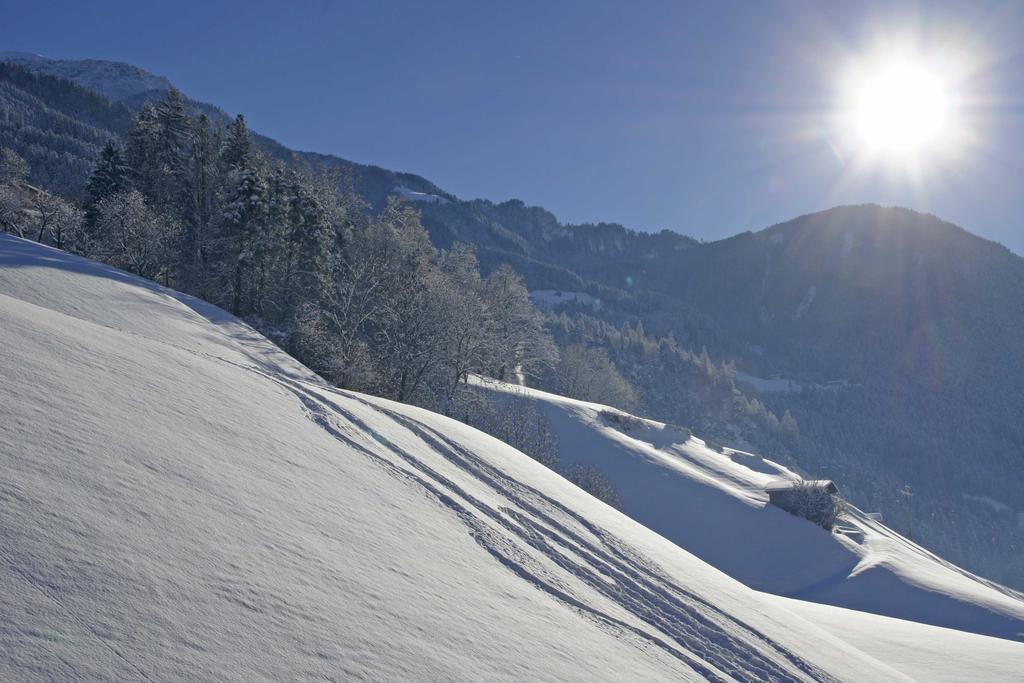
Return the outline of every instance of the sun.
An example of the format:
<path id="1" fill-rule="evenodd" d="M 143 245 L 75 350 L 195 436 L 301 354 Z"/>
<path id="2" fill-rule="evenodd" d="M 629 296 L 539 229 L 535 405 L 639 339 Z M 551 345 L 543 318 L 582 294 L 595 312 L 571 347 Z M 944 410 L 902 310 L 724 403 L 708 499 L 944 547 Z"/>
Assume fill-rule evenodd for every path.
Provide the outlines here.
<path id="1" fill-rule="evenodd" d="M 929 60 L 922 57 L 890 54 L 859 61 L 843 80 L 840 125 L 846 142 L 845 147 L 863 161 L 883 161 L 915 164 L 955 153 L 962 140 L 964 131 L 959 117 L 955 84 L 948 69 L 936 60 Z"/>
<path id="2" fill-rule="evenodd" d="M 920 65 L 898 63 L 887 67 L 877 74 L 869 77 L 861 84 L 855 94 L 853 122 L 863 144 L 873 151 L 902 154 L 919 153 L 929 146 L 941 145 L 950 123 L 949 97 L 946 89 L 938 76 Z"/>

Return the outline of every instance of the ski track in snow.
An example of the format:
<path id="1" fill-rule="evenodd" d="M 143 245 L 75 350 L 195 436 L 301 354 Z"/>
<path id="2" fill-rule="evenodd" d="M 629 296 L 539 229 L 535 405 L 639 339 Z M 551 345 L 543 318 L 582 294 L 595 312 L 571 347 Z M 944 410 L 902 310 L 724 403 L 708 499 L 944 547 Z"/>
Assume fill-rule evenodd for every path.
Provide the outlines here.
<path id="1" fill-rule="evenodd" d="M 480 546 L 513 572 L 541 590 L 604 626 L 654 645 L 677 658 L 708 680 L 727 680 L 732 677 L 755 680 L 791 680 L 800 675 L 816 680 L 833 680 L 829 675 L 777 644 L 762 633 L 723 612 L 677 584 L 629 550 L 627 546 L 548 496 L 511 478 L 435 430 L 401 414 L 348 394 L 344 395 L 400 423 L 455 466 L 480 481 L 516 508 L 494 509 L 404 449 L 380 437 L 369 425 L 337 403 L 295 381 L 266 375 L 292 391 L 306 409 L 310 418 L 335 438 L 387 468 L 389 472 L 416 484 L 457 516 Z M 520 544 L 527 545 L 569 575 L 632 615 L 642 625 L 635 625 L 601 611 L 573 595 L 573 589 L 522 550 Z M 350 436 L 344 425 L 336 424 L 339 417 L 359 430 L 416 471 L 399 468 Z M 750 640 L 763 644 L 774 656 L 747 645 Z M 592 540 L 569 526 L 580 526 Z"/>
<path id="2" fill-rule="evenodd" d="M 626 545 L 546 495 L 511 478 L 460 445 L 422 423 L 324 383 L 315 385 L 294 379 L 256 358 L 254 366 L 161 340 L 157 341 L 172 348 L 242 369 L 275 382 L 298 398 L 310 420 L 343 444 L 366 456 L 393 476 L 412 483 L 453 512 L 483 549 L 516 575 L 620 637 L 659 648 L 710 681 L 753 680 L 787 681 L 802 678 L 832 682 L 833 677 L 682 587 L 628 549 Z M 403 425 L 440 455 L 530 515 L 506 507 L 497 511 L 407 451 L 388 441 L 350 411 L 315 391 L 313 387 L 357 402 Z M 516 540 L 539 552 L 551 563 L 633 616 L 640 624 L 632 624 L 589 605 L 575 594 L 563 577 L 556 576 L 517 544 Z M 398 466 L 355 439 L 340 418 L 413 468 L 415 472 Z M 85 625 L 89 632 L 145 679 L 145 673 Z M 775 652 L 771 658 L 738 637 L 739 633 Z M 144 335 L 107 325 L 99 325 L 122 334 L 152 341 Z M 578 524 L 597 541 L 587 541 L 580 532 L 569 529 L 568 524 Z M 510 538 L 486 523 L 480 515 L 498 525 Z M 32 581 L 33 585 L 59 605 L 60 601 Z M 574 560 L 568 553 L 585 561 Z"/>

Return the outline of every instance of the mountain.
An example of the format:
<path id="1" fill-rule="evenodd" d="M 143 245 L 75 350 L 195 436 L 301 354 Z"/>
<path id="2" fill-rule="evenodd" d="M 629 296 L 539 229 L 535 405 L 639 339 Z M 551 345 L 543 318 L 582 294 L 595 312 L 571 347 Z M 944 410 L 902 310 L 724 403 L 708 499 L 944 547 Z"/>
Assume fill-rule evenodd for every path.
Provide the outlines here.
<path id="1" fill-rule="evenodd" d="M 1024 664 L 1024 644 L 828 607 L 805 607 L 749 589 L 672 543 L 584 493 L 533 460 L 472 428 L 424 410 L 331 388 L 240 321 L 208 304 L 106 266 L 0 234 L 0 337 L 5 393 L 0 405 L 3 517 L 0 672 L 9 680 L 354 677 L 789 680 L 1013 679 Z M 779 529 L 805 521 L 773 513 Z M 728 534 L 715 518 L 708 516 L 707 533 Z"/>
<path id="2" fill-rule="evenodd" d="M 1019 588 L 1024 586 L 1024 481 L 1018 476 L 1024 433 L 1024 306 L 1019 295 L 1024 287 L 1024 260 L 1003 247 L 932 216 L 898 208 L 867 205 L 840 207 L 762 230 L 707 244 L 668 237 L 559 225 L 554 220 L 540 234 L 533 226 L 537 210 L 522 207 L 525 218 L 485 204 L 487 217 L 529 246 L 488 247 L 523 271 L 532 290 L 566 290 L 571 295 L 554 312 L 616 327 L 642 324 L 649 339 L 669 337 L 735 366 L 733 389 L 762 404 L 774 416 L 790 415 L 799 428 L 787 441 L 774 441 L 727 413 L 710 419 L 671 388 L 672 375 L 627 351 L 615 335 L 589 333 L 569 340 L 606 346 L 627 376 L 646 394 L 642 408 L 659 419 L 700 428 L 728 444 L 764 451 L 807 472 L 841 481 L 851 500 L 876 512 L 929 548 L 976 571 Z M 458 207 L 424 206 L 424 224 L 440 235 Z M 458 238 L 473 241 L 469 229 Z"/>
<path id="3" fill-rule="evenodd" d="M 1024 436 L 1021 355 L 1024 344 L 1024 313 L 1018 297 L 1024 277 L 1021 259 L 1007 250 L 933 217 L 893 207 L 863 206 L 841 207 L 708 244 L 672 232 L 642 233 L 615 224 L 567 225 L 545 210 L 516 201 L 462 200 L 421 177 L 291 149 L 261 136 L 258 143 L 273 158 L 342 173 L 372 206 L 379 207 L 393 194 L 416 204 L 436 246 L 474 243 L 484 272 L 511 263 L 551 312 L 550 323 L 560 343 L 601 347 L 636 390 L 641 413 L 659 420 L 681 424 L 738 449 L 761 452 L 791 468 L 839 482 L 845 495 L 863 509 L 880 512 L 888 523 L 927 548 L 981 575 L 1024 590 L 1024 481 L 1017 475 Z M 134 109 L 165 91 L 130 78 L 93 59 L 56 68 L 54 60 L 22 58 L 18 65 L 0 65 L 0 146 L 10 146 L 32 163 L 31 182 L 75 197 L 104 142 L 123 134 Z M 100 97 L 108 77 L 113 88 L 136 82 L 134 92 L 113 103 Z M 192 102 L 191 107 L 223 121 L 229 116 L 212 105 Z M 74 73 L 91 91 L 52 73 Z"/>
<path id="4" fill-rule="evenodd" d="M 860 206 L 838 208 L 684 252 L 665 273 L 664 293 L 685 300 L 711 318 L 734 341 L 747 346 L 730 356 L 749 377 L 788 379 L 795 391 L 760 390 L 761 399 L 776 413 L 791 412 L 802 431 L 795 453 L 800 466 L 844 481 L 857 502 L 877 510 L 943 556 L 962 559 L 985 574 L 1020 586 L 1024 575 L 1024 481 L 1019 476 L 1024 407 L 1024 310 L 1019 293 L 1024 285 L 1024 260 L 1003 247 L 931 216 L 897 208 Z M 907 485 L 913 499 L 901 495 Z"/>
<path id="5" fill-rule="evenodd" d="M 0 52 L 0 61 L 18 64 L 34 72 L 46 74 L 73 82 L 89 90 L 95 91 L 116 102 L 138 94 L 156 91 L 165 92 L 172 86 L 170 81 L 163 77 L 154 75 L 140 68 L 126 63 L 92 59 L 80 60 L 62 60 L 49 58 L 36 54 L 20 52 Z"/>
<path id="6" fill-rule="evenodd" d="M 130 126 L 136 113 L 145 103 L 163 99 L 171 83 L 128 64 L 94 60 L 61 61 L 20 53 L 0 53 L 0 146 L 13 149 L 31 164 L 30 182 L 70 197 L 80 197 L 101 149 L 107 141 L 121 138 Z M 432 183 L 414 174 L 396 172 L 323 154 L 290 150 L 271 138 L 256 134 L 253 139 L 266 154 L 281 161 L 340 175 L 342 184 L 350 184 L 370 203 L 379 208 L 398 187 L 421 196 L 452 197 Z M 232 117 L 216 106 L 189 99 L 191 114 L 204 113 L 216 122 L 226 124 Z"/>
<path id="7" fill-rule="evenodd" d="M 800 428 L 787 441 L 775 441 L 726 412 L 710 419 L 672 389 L 671 374 L 621 349 L 626 345 L 614 335 L 589 333 L 569 340 L 608 347 L 621 370 L 646 394 L 642 410 L 659 419 L 698 428 L 729 444 L 763 451 L 802 470 L 841 481 L 848 496 L 860 506 L 874 510 L 927 547 L 978 572 L 1019 588 L 1024 586 L 1024 481 L 1018 476 L 1024 433 L 1024 306 L 1019 295 L 1024 287 L 1024 260 L 1001 245 L 983 239 L 935 217 L 895 207 L 847 206 L 805 216 L 764 230 L 710 243 L 587 226 L 560 226 L 551 216 L 542 232 L 536 229 L 539 210 L 511 202 L 499 206 L 476 202 L 475 212 L 513 235 L 504 247 L 488 247 L 521 269 L 533 290 L 559 290 L 570 295 L 554 312 L 616 327 L 642 324 L 649 339 L 669 337 L 735 367 L 733 390 L 755 399 L 780 419 L 788 413 Z M 458 208 L 423 206 L 424 224 L 441 236 Z M 464 230 L 457 238 L 472 241 L 472 230 Z"/>

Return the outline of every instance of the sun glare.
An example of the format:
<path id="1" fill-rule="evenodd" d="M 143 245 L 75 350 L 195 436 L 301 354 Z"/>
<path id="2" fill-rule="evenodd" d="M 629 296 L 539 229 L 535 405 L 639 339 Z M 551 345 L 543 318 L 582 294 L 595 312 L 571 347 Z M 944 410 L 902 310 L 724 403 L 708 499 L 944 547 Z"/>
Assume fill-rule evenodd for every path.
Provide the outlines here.
<path id="1" fill-rule="evenodd" d="M 945 89 L 937 76 L 914 64 L 896 64 L 863 83 L 856 95 L 854 122 L 858 133 L 866 145 L 875 150 L 905 153 L 921 151 L 923 146 L 941 144 L 949 118 L 949 103 Z"/>
<path id="2" fill-rule="evenodd" d="M 891 55 L 864 61 L 851 70 L 844 82 L 840 126 L 845 132 L 846 148 L 864 161 L 885 161 L 918 164 L 922 161 L 955 153 L 963 138 L 962 124 L 958 119 L 954 83 L 950 80 L 949 69 L 920 58 Z"/>

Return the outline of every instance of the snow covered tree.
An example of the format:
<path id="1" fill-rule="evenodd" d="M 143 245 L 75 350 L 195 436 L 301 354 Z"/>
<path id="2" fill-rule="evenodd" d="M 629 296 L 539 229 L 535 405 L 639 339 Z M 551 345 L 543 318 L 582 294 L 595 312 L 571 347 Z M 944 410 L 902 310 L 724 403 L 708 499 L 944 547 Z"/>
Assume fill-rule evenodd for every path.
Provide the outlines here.
<path id="1" fill-rule="evenodd" d="M 96 217 L 96 207 L 101 200 L 130 188 L 130 176 L 131 170 L 126 166 L 120 150 L 114 142 L 108 142 L 104 147 L 86 187 L 87 194 L 86 205 L 86 221 L 89 226 L 94 226 Z"/>
<path id="2" fill-rule="evenodd" d="M 101 200 L 97 206 L 97 222 L 95 232 L 95 254 L 108 263 L 150 279 L 162 279 L 166 282 L 170 273 L 180 234 L 180 226 L 174 217 L 157 214 L 147 206 L 141 193 L 136 190 L 116 194 Z"/>
<path id="3" fill-rule="evenodd" d="M 441 256 L 441 266 L 452 286 L 447 289 L 449 295 L 445 310 L 447 335 L 445 340 L 444 361 L 447 376 L 444 385 L 444 409 L 451 405 L 461 382 L 466 382 L 470 373 L 483 371 L 491 355 L 493 347 L 492 326 L 490 322 L 491 313 L 482 296 L 483 283 L 474 249 L 467 245 L 458 244 Z"/>
<path id="4" fill-rule="evenodd" d="M 0 184 L 0 230 L 22 237 L 26 237 L 27 217 L 25 210 L 26 204 L 24 194 L 19 188 L 8 184 Z"/>
<path id="5" fill-rule="evenodd" d="M 313 302 L 319 305 L 329 287 L 332 272 L 330 254 L 335 234 L 335 226 L 345 220 L 344 212 L 338 203 L 335 184 L 327 185 L 324 181 L 306 177 L 298 177 L 292 185 L 292 220 L 291 245 L 294 258 L 289 262 L 285 280 L 285 310 L 290 311 L 301 301 Z"/>
<path id="6" fill-rule="evenodd" d="M 215 128 L 206 114 L 201 114 L 193 124 L 189 163 L 189 178 L 186 184 L 188 199 L 183 208 L 183 218 L 185 233 L 182 243 L 182 269 L 185 281 L 190 288 L 205 294 L 208 286 L 207 277 L 207 261 L 209 257 L 209 244 L 215 224 L 220 212 L 220 188 L 222 173 L 220 154 L 221 137 L 219 128 Z"/>
<path id="7" fill-rule="evenodd" d="M 580 464 L 574 464 L 564 473 L 567 479 L 596 498 L 617 509 L 621 508 L 621 500 L 618 493 L 600 470 L 595 466 L 591 464 L 584 465 Z"/>
<path id="8" fill-rule="evenodd" d="M 184 96 L 177 90 L 171 87 L 165 99 L 155 104 L 147 103 L 139 112 L 132 127 L 128 132 L 126 156 L 134 177 L 134 187 L 141 192 L 149 204 L 164 213 L 181 214 L 186 198 L 188 175 L 188 151 L 191 121 L 187 114 Z"/>
<path id="9" fill-rule="evenodd" d="M 375 290 L 372 295 L 376 312 L 367 322 L 369 338 L 374 348 L 376 372 L 381 382 L 379 391 L 400 401 L 409 401 L 428 388 L 431 373 L 439 369 L 445 335 L 443 303 L 449 299 L 446 280 L 433 261 L 435 252 L 415 210 L 392 201 L 372 223 L 368 234 L 369 258 L 374 264 Z"/>
<path id="10" fill-rule="evenodd" d="M 83 212 L 76 206 L 59 197 L 46 192 L 38 192 L 32 194 L 29 204 L 32 210 L 34 238 L 37 242 L 53 245 L 59 249 L 79 250 L 85 248 L 84 219 Z"/>
<path id="11" fill-rule="evenodd" d="M 563 395 L 583 400 L 606 404 L 625 410 L 635 409 L 638 403 L 636 393 L 632 386 L 614 365 L 604 349 L 577 344 L 573 344 L 561 350 L 560 358 L 555 371 L 556 390 Z"/>
<path id="12" fill-rule="evenodd" d="M 147 102 L 139 111 L 127 136 L 125 158 L 131 170 L 132 186 L 148 198 L 152 198 L 159 183 L 160 164 L 160 136 L 156 110 L 152 103 Z"/>
<path id="13" fill-rule="evenodd" d="M 507 265 L 503 265 L 486 278 L 483 295 L 491 314 L 492 345 L 488 371 L 495 379 L 513 381 L 537 376 L 557 360 L 557 349 L 544 327 L 542 316 L 533 305 L 521 276 Z"/>
<path id="14" fill-rule="evenodd" d="M 253 166 L 248 166 L 233 171 L 228 184 L 218 240 L 219 258 L 226 277 L 222 282 L 224 300 L 230 301 L 230 310 L 237 315 L 243 315 L 252 311 L 257 304 L 262 284 L 259 259 L 265 255 L 268 211 L 268 189 L 266 179 L 261 169 Z"/>
<path id="15" fill-rule="evenodd" d="M 4 147 L 0 149 L 0 185 L 20 185 L 28 177 L 30 170 L 28 163 L 12 149 Z"/>
<path id="16" fill-rule="evenodd" d="M 155 105 L 154 112 L 157 135 L 155 139 L 157 171 L 156 180 L 150 198 L 152 205 L 165 212 L 174 213 L 180 216 L 185 205 L 188 192 L 187 187 L 189 177 L 188 150 L 191 135 L 190 131 L 191 121 L 187 114 L 184 96 L 173 86 L 168 92 L 166 98 Z"/>
<path id="17" fill-rule="evenodd" d="M 254 150 L 252 144 L 251 137 L 243 115 L 239 114 L 228 127 L 222 155 L 222 161 L 228 168 L 241 168 L 249 163 Z"/>

